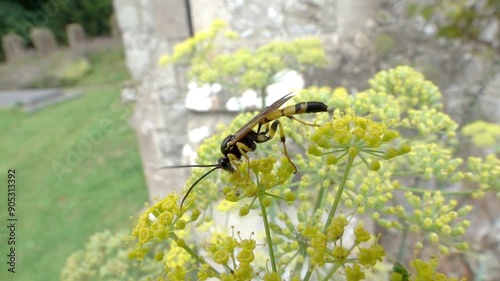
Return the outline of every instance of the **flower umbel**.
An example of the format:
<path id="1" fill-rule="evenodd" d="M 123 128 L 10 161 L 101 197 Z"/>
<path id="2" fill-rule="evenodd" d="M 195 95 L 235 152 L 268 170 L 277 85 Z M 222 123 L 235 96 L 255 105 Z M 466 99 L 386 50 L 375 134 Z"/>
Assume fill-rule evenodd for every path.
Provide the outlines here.
<path id="1" fill-rule="evenodd" d="M 316 144 L 309 147 L 309 152 L 314 155 L 339 154 L 334 160 L 328 160 L 333 163 L 337 163 L 343 157 L 348 155 L 355 156 L 359 155 L 364 162 L 370 167 L 375 170 L 379 169 L 380 164 L 374 160 L 368 161 L 364 154 L 374 158 L 388 159 L 410 152 L 411 148 L 407 145 L 402 145 L 399 147 L 390 146 L 384 150 L 378 149 L 381 145 L 390 143 L 399 136 L 397 131 L 389 129 L 388 124 L 374 121 L 369 117 L 356 116 L 352 111 L 339 116 L 330 122 L 320 127 L 311 139 Z M 321 148 L 327 151 L 321 152 Z"/>

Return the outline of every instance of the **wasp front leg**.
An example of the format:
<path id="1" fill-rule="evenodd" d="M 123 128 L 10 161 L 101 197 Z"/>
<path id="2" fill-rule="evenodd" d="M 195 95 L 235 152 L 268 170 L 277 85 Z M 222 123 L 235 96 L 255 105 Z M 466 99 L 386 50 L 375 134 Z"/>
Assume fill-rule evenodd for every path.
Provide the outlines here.
<path id="1" fill-rule="evenodd" d="M 267 124 L 266 122 L 266 130 L 263 132 L 258 133 L 257 139 L 256 142 L 259 143 L 267 142 L 273 138 L 279 126 L 280 140 L 283 143 L 284 153 L 288 160 L 291 165 L 293 166 L 294 170 L 294 175 L 297 171 L 297 169 L 295 165 L 291 160 L 289 156 L 287 151 L 285 134 L 283 128 L 283 127 L 279 120 L 275 120 L 270 127 L 268 122 Z M 266 134 L 269 133 L 269 135 Z"/>
<path id="2" fill-rule="evenodd" d="M 250 164 L 249 157 L 247 153 L 251 151 L 255 150 L 255 145 L 253 142 L 253 149 L 245 144 L 241 142 L 238 142 L 235 144 L 239 151 L 241 155 L 242 156 L 246 159 L 247 163 L 248 170 L 247 175 L 247 181 L 249 180 L 250 170 Z"/>
<path id="3" fill-rule="evenodd" d="M 229 153 L 228 155 L 227 153 L 227 158 L 228 158 L 231 165 L 236 167 L 235 171 L 236 169 L 239 173 L 240 172 L 239 170 L 238 159 L 239 161 L 238 157 L 237 157 L 233 154 Z"/>

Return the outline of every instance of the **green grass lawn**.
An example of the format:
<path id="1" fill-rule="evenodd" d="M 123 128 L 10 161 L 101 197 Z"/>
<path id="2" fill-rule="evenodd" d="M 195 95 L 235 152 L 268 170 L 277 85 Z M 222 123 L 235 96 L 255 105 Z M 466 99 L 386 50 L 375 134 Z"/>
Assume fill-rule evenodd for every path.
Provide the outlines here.
<path id="1" fill-rule="evenodd" d="M 1 158 L 0 167 L 2 186 L 0 198 L 0 243 L 1 247 L 0 280 L 59 280 L 59 275 L 67 257 L 73 252 L 82 248 L 91 234 L 106 229 L 117 230 L 131 227 L 130 216 L 134 216 L 148 199 L 138 150 L 133 132 L 127 125 L 129 109 L 119 103 L 119 92 L 122 80 L 128 77 L 120 52 L 110 52 L 92 58 L 92 71 L 81 80 L 77 87 L 84 90 L 84 96 L 67 102 L 51 106 L 34 113 L 28 113 L 17 110 L 0 110 L 0 152 Z M 17 271 L 14 275 L 6 271 L 7 206 L 6 201 L 7 169 L 16 169 L 16 215 L 18 219 L 16 233 Z"/>

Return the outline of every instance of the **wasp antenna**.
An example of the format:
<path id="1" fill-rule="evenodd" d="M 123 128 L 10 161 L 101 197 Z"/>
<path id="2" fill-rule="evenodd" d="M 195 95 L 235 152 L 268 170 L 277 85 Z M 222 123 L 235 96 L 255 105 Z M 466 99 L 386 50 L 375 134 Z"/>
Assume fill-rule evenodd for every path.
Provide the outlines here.
<path id="1" fill-rule="evenodd" d="M 183 198 L 180 205 L 180 210 L 182 214 L 182 208 L 183 204 L 187 198 L 190 193 L 197 184 L 207 176 L 215 170 L 221 168 L 221 166 L 219 165 L 212 166 L 214 165 L 210 166 L 207 167 L 211 167 L 215 167 L 214 168 L 210 170 L 202 176 L 191 185 L 186 193 Z M 202 167 L 204 166 L 200 166 L 198 167 Z"/>
<path id="2" fill-rule="evenodd" d="M 178 168 L 185 168 L 202 167 L 216 167 L 220 165 L 216 164 L 212 164 L 210 165 L 183 165 L 165 166 L 160 166 L 155 168 L 155 170 L 169 169 Z"/>

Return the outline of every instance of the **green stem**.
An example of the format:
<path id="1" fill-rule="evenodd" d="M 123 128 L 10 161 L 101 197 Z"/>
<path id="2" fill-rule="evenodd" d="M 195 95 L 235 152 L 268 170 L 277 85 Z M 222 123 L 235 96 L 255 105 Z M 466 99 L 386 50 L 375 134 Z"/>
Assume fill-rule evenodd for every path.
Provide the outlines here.
<path id="1" fill-rule="evenodd" d="M 291 266 L 292 261 L 299 255 L 300 251 L 300 249 L 297 251 L 296 251 L 294 255 L 290 258 L 290 262 L 282 267 L 282 270 L 286 270 L 286 269 L 290 264 Z"/>
<path id="2" fill-rule="evenodd" d="M 314 267 L 313 265 L 310 265 L 304 278 L 304 281 L 308 281 L 310 278 L 312 274 Z"/>
<path id="3" fill-rule="evenodd" d="M 334 154 L 339 152 L 344 151 L 347 149 L 345 148 L 341 147 L 343 148 L 339 148 L 336 150 L 334 150 L 323 153 L 323 155 Z"/>
<path id="4" fill-rule="evenodd" d="M 324 276 L 326 277 L 322 279 L 325 281 L 331 280 L 331 278 L 336 271 L 337 271 L 339 267 L 343 265 L 345 263 L 338 262 L 340 263 L 336 263 L 334 267 L 328 272 L 327 276 Z"/>
<path id="5" fill-rule="evenodd" d="M 208 263 L 201 257 L 197 255 L 197 253 L 186 244 L 184 243 L 185 244 L 179 247 L 181 247 L 187 252 L 191 255 L 190 256 L 194 258 L 198 263 L 203 264 L 209 264 L 212 270 L 218 275 L 220 274 L 217 270 Z M 174 240 L 175 241 L 180 238 L 173 232 L 170 233 L 170 238 Z"/>
<path id="6" fill-rule="evenodd" d="M 323 229 L 323 233 L 325 233 L 327 228 L 328 228 L 332 221 L 337 208 L 340 202 L 341 198 L 348 176 L 349 173 L 354 161 L 354 157 L 349 156 L 348 159 L 342 178 L 342 180 L 339 186 L 336 196 L 329 213 L 328 218 Z M 310 278 L 314 269 L 314 266 L 310 265 L 306 274 L 304 278 L 304 281 L 308 281 Z M 332 275 L 335 271 L 342 264 L 338 264 L 332 269 L 331 273 Z"/>
<path id="7" fill-rule="evenodd" d="M 335 264 L 330 270 L 326 276 L 323 280 L 325 281 L 330 280 L 333 275 L 339 268 L 347 263 L 347 262 L 352 261 L 354 260 L 352 259 L 344 259 L 342 260 L 338 260 Z M 355 248 L 359 246 L 359 243 L 355 243 L 350 247 L 349 252 L 352 252 L 354 249 Z"/>
<path id="8" fill-rule="evenodd" d="M 302 270 L 304 267 L 304 263 L 296 263 L 296 267 L 295 272 L 302 272 Z M 307 253 L 307 249 L 306 246 L 302 246 L 300 249 L 300 254 L 303 256 L 301 257 L 306 257 Z"/>
<path id="9" fill-rule="evenodd" d="M 329 213 L 328 216 L 327 220 L 323 229 L 323 233 L 325 233 L 330 224 L 333 219 L 335 213 L 340 202 L 343 191 L 351 168 L 354 161 L 355 157 L 349 156 L 348 159 L 347 164 L 344 171 L 340 185 L 333 203 Z"/>
<path id="10" fill-rule="evenodd" d="M 325 189 L 322 184 L 320 187 L 320 188 L 314 208 L 311 210 L 313 210 L 313 214 L 311 215 L 314 215 L 315 210 L 316 210 L 320 208 L 322 199 L 323 199 Z"/>
<path id="11" fill-rule="evenodd" d="M 274 252 L 270 230 L 270 228 L 267 216 L 266 208 L 262 202 L 262 195 L 259 195 L 258 197 L 263 219 L 265 230 L 267 243 L 269 252 L 272 269 L 274 272 L 278 272 L 277 269 Z"/>
<path id="12" fill-rule="evenodd" d="M 400 244 L 398 254 L 396 259 L 400 261 L 403 260 L 405 251 L 406 241 L 408 237 L 408 228 L 403 228 L 401 241 Z"/>
<path id="13" fill-rule="evenodd" d="M 283 197 L 276 195 L 270 193 L 264 192 L 265 195 L 270 197 L 283 200 Z"/>
<path id="14" fill-rule="evenodd" d="M 458 196 L 469 195 L 475 192 L 473 191 L 441 191 L 439 192 L 443 195 L 456 195 Z M 424 193 L 430 191 L 425 189 L 420 188 L 402 187 L 400 187 L 395 190 L 404 191 L 410 191 L 416 193 Z M 436 192 L 436 190 L 432 190 L 429 192 Z"/>

